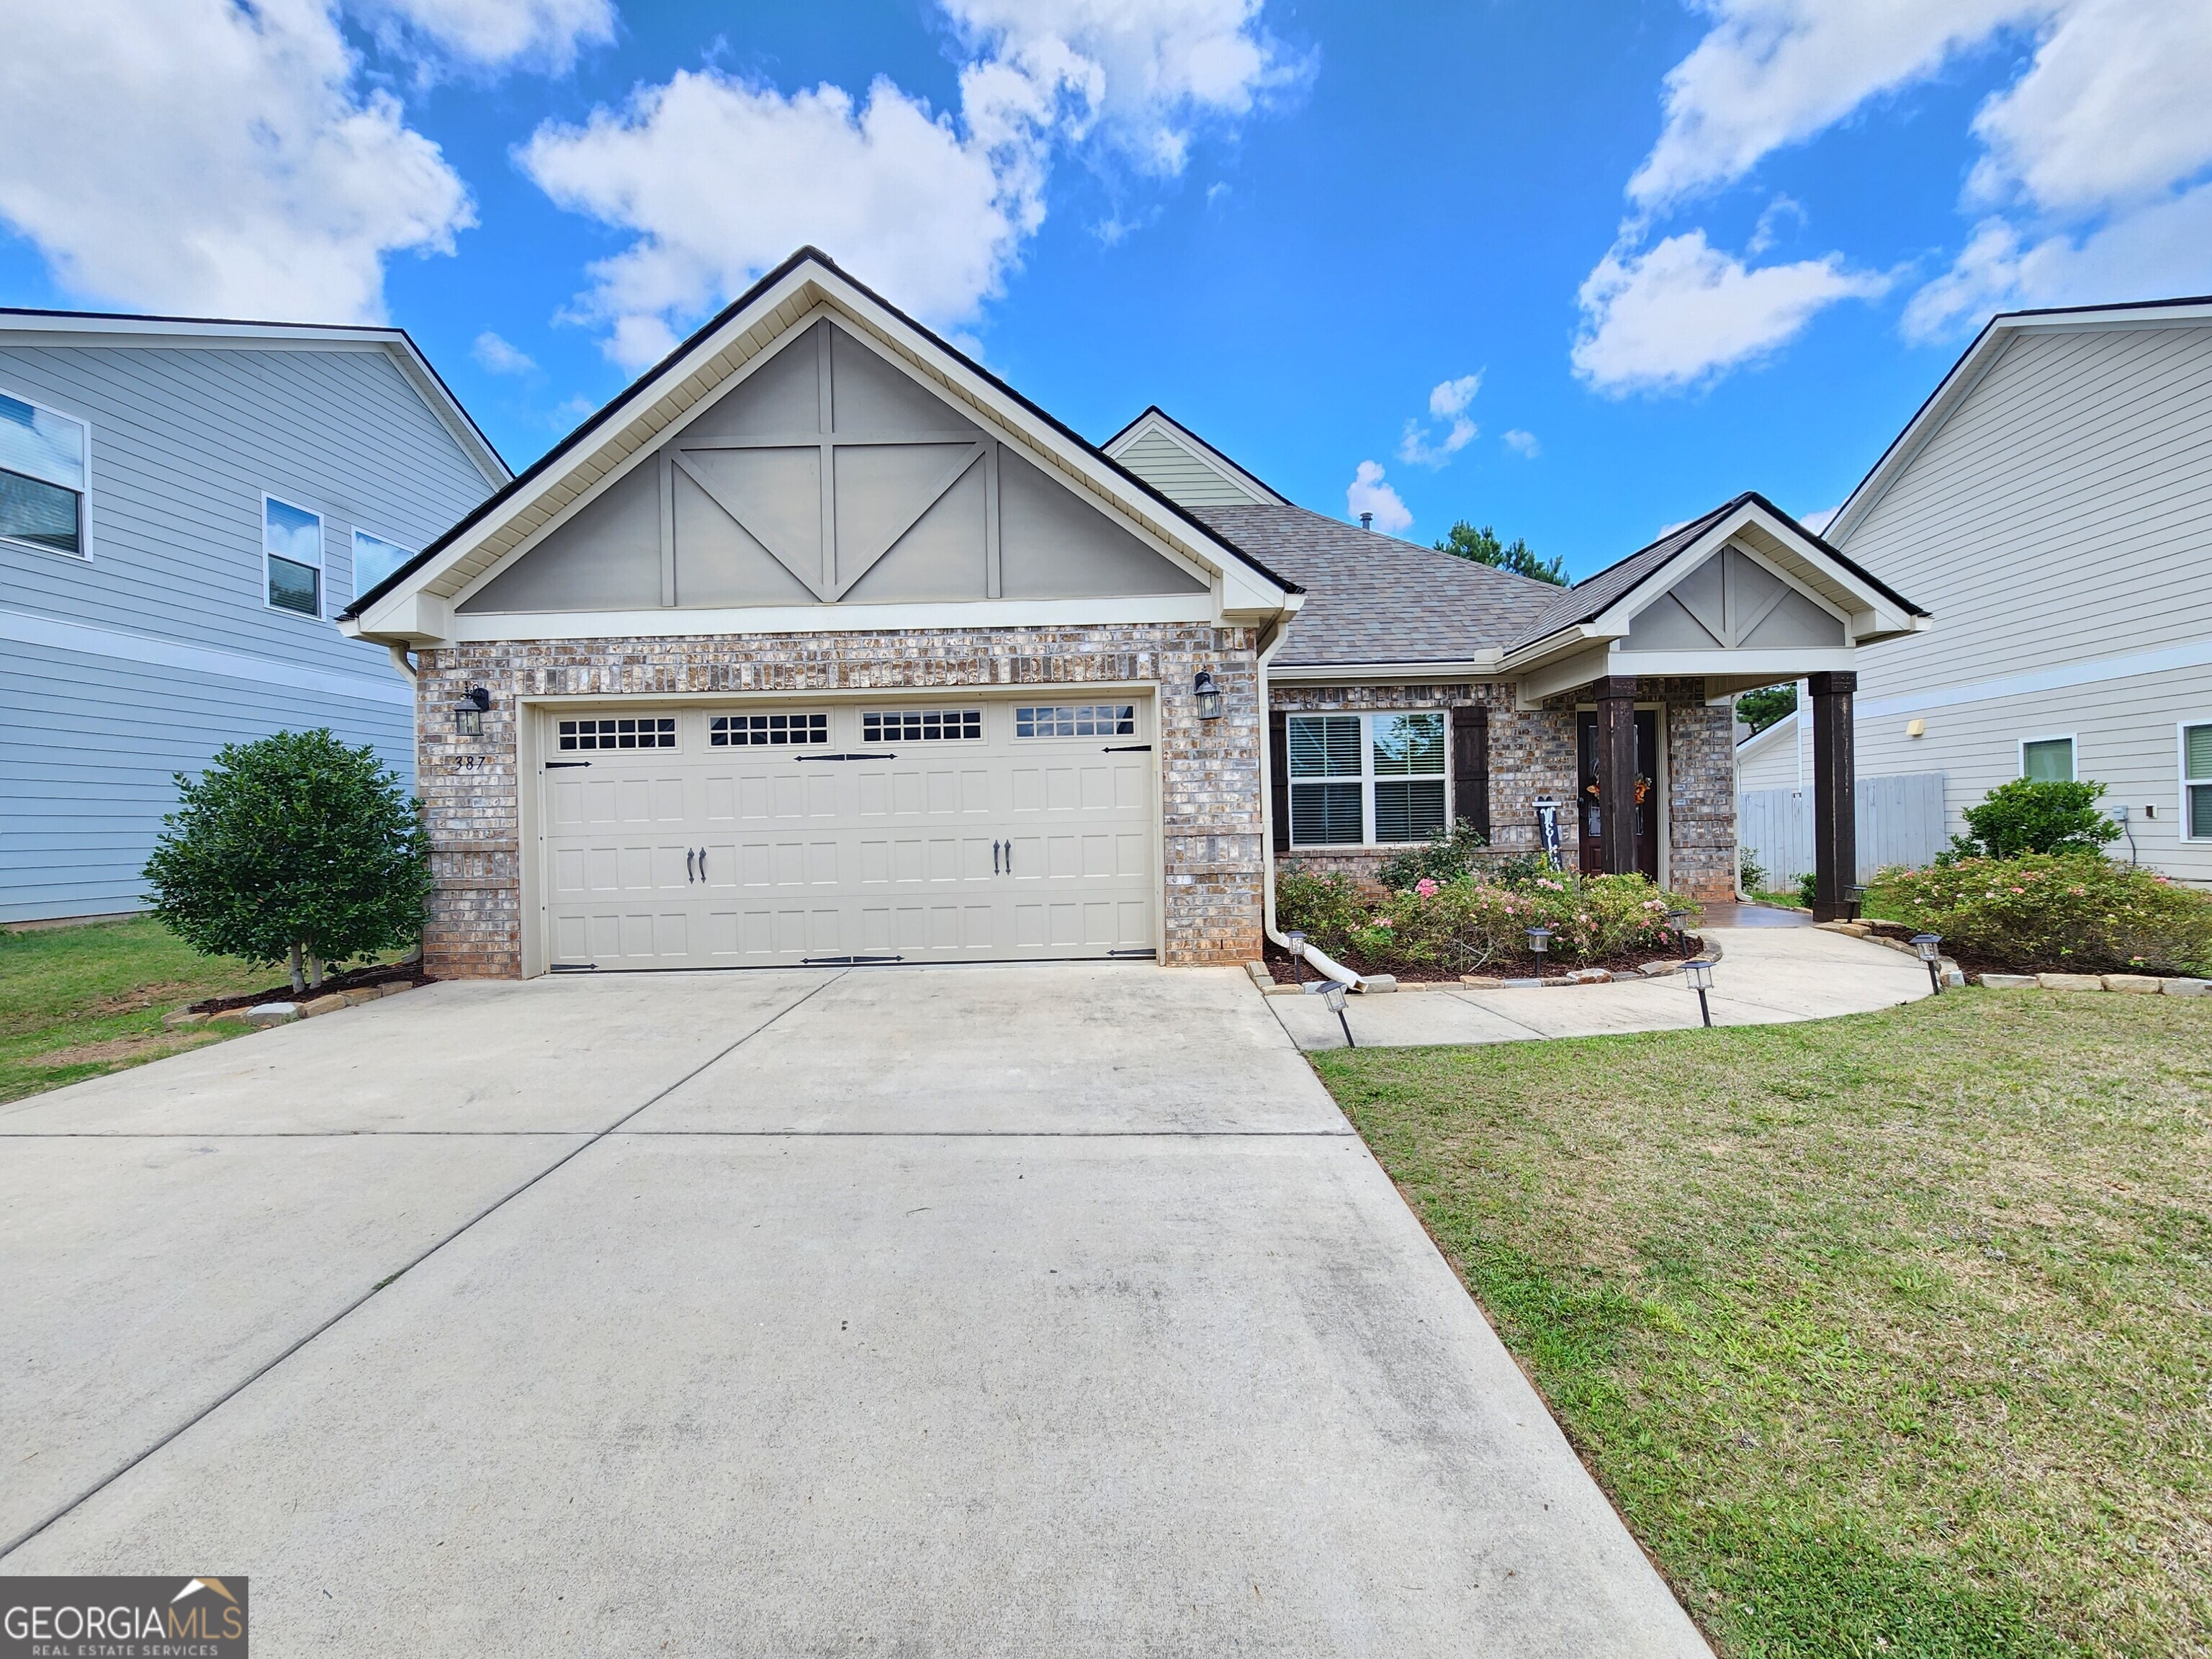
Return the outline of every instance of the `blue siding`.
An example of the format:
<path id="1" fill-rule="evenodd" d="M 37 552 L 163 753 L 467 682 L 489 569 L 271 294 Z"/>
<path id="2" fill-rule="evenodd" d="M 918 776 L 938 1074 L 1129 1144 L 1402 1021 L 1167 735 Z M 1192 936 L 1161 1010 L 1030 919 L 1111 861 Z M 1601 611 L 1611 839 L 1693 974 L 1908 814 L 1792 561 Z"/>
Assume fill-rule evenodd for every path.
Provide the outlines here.
<path id="1" fill-rule="evenodd" d="M 198 774 L 223 744 L 325 726 L 349 744 L 368 744 L 412 786 L 412 711 L 409 704 L 125 660 L 116 657 L 0 640 L 0 703 L 8 712 L 0 746 L 0 921 L 126 911 L 143 903 L 139 875 L 163 817 L 175 805 L 174 773 Z"/>
<path id="2" fill-rule="evenodd" d="M 197 771 L 223 743 L 325 725 L 349 741 L 371 743 L 411 780 L 411 690 L 381 647 L 343 639 L 330 619 L 352 599 L 351 532 L 357 527 L 411 549 L 428 544 L 491 489 L 388 354 L 379 349 L 45 344 L 17 331 L 0 339 L 0 388 L 87 421 L 92 429 L 87 561 L 0 544 L 0 921 L 108 912 L 140 904 L 138 872 L 173 795 L 172 773 Z M 307 618 L 265 605 L 261 528 L 264 491 L 325 515 L 325 617 Z"/>

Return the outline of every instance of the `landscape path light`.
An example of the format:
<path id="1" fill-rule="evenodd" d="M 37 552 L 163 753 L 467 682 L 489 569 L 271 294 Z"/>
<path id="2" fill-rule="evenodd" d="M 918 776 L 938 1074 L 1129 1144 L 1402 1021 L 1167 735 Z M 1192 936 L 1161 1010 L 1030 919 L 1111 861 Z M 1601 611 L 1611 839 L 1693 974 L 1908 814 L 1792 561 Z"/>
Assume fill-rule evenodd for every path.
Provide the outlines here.
<path id="1" fill-rule="evenodd" d="M 1911 942 L 1920 958 L 1927 966 L 1933 992 L 1940 995 L 1942 988 L 1938 962 L 1942 936 L 1932 933 L 1923 933 L 1913 936 Z"/>
<path id="2" fill-rule="evenodd" d="M 1539 925 L 1528 928 L 1527 933 L 1528 945 L 1536 960 L 1537 969 L 1540 975 L 1553 933 L 1547 926 Z"/>
<path id="3" fill-rule="evenodd" d="M 1303 987 L 1303 963 L 1306 936 L 1303 931 L 1291 930 L 1285 935 L 1294 966 L 1294 982 Z"/>
<path id="4" fill-rule="evenodd" d="M 1667 913 L 1668 926 L 1674 935 L 1676 946 L 1680 954 L 1686 959 L 1689 955 L 1686 931 L 1690 913 L 1686 908 L 1671 908 Z"/>
<path id="5" fill-rule="evenodd" d="M 1699 957 L 1685 963 L 1683 969 L 1690 987 L 1697 993 L 1704 1026 L 1709 1030 L 1712 1025 L 1707 994 L 1713 983 L 1713 962 Z"/>
<path id="6" fill-rule="evenodd" d="M 1344 986 L 1334 980 L 1323 979 L 1306 988 L 1306 994 L 1320 994 L 1327 1006 L 1339 1018 L 1347 1048 L 1356 1048 L 1356 1043 L 1350 1030 L 1346 1012 L 1346 998 Z"/>

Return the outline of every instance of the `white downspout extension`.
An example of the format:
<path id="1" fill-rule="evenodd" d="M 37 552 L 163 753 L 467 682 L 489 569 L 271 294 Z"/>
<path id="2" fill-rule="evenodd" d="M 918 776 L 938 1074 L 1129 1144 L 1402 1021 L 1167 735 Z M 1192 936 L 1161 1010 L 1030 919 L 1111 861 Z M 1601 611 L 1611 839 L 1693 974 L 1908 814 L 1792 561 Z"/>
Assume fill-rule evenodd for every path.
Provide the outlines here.
<path id="1" fill-rule="evenodd" d="M 1263 874 L 1263 931 L 1267 939 L 1304 959 L 1322 975 L 1355 991 L 1364 992 L 1368 988 L 1360 976 L 1331 959 L 1310 943 L 1296 952 L 1277 924 L 1274 885 L 1275 873 L 1272 813 L 1272 756 L 1268 750 L 1273 712 L 1268 684 L 1268 668 L 1271 658 L 1282 643 L 1288 629 L 1279 623 L 1257 655 L 1257 670 L 1263 774 L 1261 782 Z"/>

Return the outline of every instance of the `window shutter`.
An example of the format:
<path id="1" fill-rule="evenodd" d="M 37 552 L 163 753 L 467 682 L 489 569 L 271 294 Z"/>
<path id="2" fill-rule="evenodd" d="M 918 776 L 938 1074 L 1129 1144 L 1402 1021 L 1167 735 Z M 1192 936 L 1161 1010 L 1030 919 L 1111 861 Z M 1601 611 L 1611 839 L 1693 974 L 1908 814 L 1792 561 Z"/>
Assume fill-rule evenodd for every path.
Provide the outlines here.
<path id="1" fill-rule="evenodd" d="M 1288 852 L 1291 845 L 1291 811 L 1289 763 L 1286 714 L 1281 710 L 1270 711 L 1268 725 L 1273 842 L 1276 853 Z"/>
<path id="2" fill-rule="evenodd" d="M 1451 709 L 1453 792 L 1453 817 L 1468 819 L 1487 842 L 1492 833 L 1486 707 L 1481 705 L 1462 705 Z"/>

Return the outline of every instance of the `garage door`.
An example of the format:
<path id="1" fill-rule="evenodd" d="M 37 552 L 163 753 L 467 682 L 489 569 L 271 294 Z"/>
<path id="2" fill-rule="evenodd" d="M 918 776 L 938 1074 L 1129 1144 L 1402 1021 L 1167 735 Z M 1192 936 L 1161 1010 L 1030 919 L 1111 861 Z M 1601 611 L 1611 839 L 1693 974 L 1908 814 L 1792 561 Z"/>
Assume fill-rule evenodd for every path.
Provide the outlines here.
<path id="1" fill-rule="evenodd" d="M 1147 955 L 1153 950 L 1158 887 L 1150 702 L 1069 699 L 1059 702 L 967 700 L 779 707 L 565 708 L 543 714 L 542 915 L 555 968 L 652 969 L 865 961 L 944 961 Z"/>

